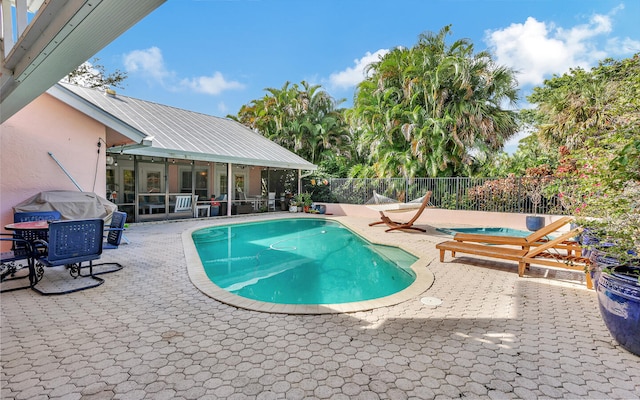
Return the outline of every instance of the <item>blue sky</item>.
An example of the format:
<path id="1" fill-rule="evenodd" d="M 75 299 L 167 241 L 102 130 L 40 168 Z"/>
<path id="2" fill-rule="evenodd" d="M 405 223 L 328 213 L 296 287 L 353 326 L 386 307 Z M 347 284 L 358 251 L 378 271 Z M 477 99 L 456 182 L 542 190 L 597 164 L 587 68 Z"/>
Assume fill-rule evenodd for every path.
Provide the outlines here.
<path id="1" fill-rule="evenodd" d="M 522 99 L 518 107 L 527 107 L 524 99 L 534 86 L 555 74 L 561 74 L 574 67 L 589 68 L 605 57 L 624 58 L 640 51 L 640 0 L 611 1 L 607 0 L 386 0 L 169 0 L 95 55 L 108 72 L 118 69 L 128 72 L 128 77 L 119 93 L 133 97 L 217 116 L 237 113 L 241 106 L 266 95 L 265 88 L 281 88 L 285 82 L 319 84 L 336 99 L 347 99 L 343 106 L 351 106 L 355 87 L 363 78 L 363 67 L 396 46 L 412 47 L 422 32 L 437 32 L 445 25 L 452 24 L 451 41 L 462 38 L 471 39 L 477 51 L 490 49 L 498 63 L 517 69 Z M 515 149 L 517 137 L 509 145 L 508 151 Z"/>

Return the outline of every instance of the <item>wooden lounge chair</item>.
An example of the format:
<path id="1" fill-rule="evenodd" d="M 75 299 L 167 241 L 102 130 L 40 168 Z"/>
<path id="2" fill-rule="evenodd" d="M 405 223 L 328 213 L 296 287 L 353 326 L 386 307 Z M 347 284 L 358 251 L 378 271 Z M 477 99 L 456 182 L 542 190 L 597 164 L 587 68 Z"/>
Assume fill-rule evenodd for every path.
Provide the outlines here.
<path id="1" fill-rule="evenodd" d="M 474 242 L 488 244 L 520 246 L 523 249 L 527 249 L 533 246 L 537 246 L 550 240 L 548 236 L 567 224 L 571 223 L 574 219 L 573 217 L 565 216 L 538 230 L 525 237 L 478 234 L 457 233 L 454 237 L 454 241 L 465 242 Z M 563 248 L 570 253 L 580 254 L 581 247 L 576 241 L 570 238 L 555 246 L 559 248 Z"/>
<path id="2" fill-rule="evenodd" d="M 384 232 L 389 232 L 395 230 L 415 230 L 423 232 L 426 232 L 426 230 L 412 225 L 420 216 L 428 204 L 432 193 L 433 192 L 429 191 L 424 196 L 421 203 L 413 217 L 407 222 L 399 222 L 391 220 L 388 216 L 385 215 L 384 211 L 379 211 L 381 217 L 381 221 L 374 222 L 369 224 L 369 226 L 380 224 L 386 224 L 389 228 Z M 403 211 L 407 211 L 407 209 L 403 209 Z"/>
<path id="3" fill-rule="evenodd" d="M 593 285 L 588 268 L 590 262 L 589 258 L 582 257 L 580 251 L 575 251 L 567 250 L 563 244 L 571 238 L 579 234 L 583 229 L 577 228 L 562 235 L 557 238 L 530 249 L 524 257 L 522 261 L 519 265 L 519 276 L 523 276 L 525 268 L 532 264 L 549 266 L 554 268 L 584 271 L 586 276 L 586 284 L 588 289 L 593 289 Z M 568 251 L 567 254 L 560 254 L 564 250 Z"/>
<path id="4" fill-rule="evenodd" d="M 518 276 L 523 276 L 526 268 L 532 264 L 550 266 L 555 268 L 577 270 L 584 270 L 590 260 L 571 254 L 575 251 L 562 243 L 582 232 L 580 228 L 576 228 L 552 240 L 523 248 L 521 244 L 515 244 L 521 248 L 508 247 L 492 244 L 484 244 L 452 240 L 437 244 L 436 248 L 440 251 L 440 261 L 444 262 L 445 251 L 450 251 L 453 258 L 458 253 L 463 253 L 518 262 Z M 587 287 L 592 289 L 592 283 L 589 275 L 585 270 Z M 578 249 L 575 254 L 580 254 Z"/>

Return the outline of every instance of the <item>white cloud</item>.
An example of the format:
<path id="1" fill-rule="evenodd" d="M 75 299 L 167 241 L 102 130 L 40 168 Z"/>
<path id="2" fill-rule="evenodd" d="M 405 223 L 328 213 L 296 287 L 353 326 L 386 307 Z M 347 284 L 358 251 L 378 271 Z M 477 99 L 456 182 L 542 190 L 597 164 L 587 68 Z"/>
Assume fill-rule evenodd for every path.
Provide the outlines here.
<path id="1" fill-rule="evenodd" d="M 496 56 L 496 61 L 500 64 L 510 66 L 519 72 L 518 78 L 521 85 L 538 85 L 553 74 L 561 74 L 566 72 L 571 68 L 579 67 L 588 68 L 607 56 L 611 49 L 598 49 L 599 38 L 605 38 L 612 30 L 612 15 L 621 9 L 616 7 L 609 15 L 597 14 L 591 17 L 588 23 L 575 26 L 567 29 L 560 27 L 556 27 L 553 23 L 541 22 L 530 16 L 524 23 L 515 23 L 504 29 L 487 32 L 486 41 Z M 632 48 L 635 44 L 629 39 L 623 40 L 613 39 L 617 49 Z"/>
<path id="2" fill-rule="evenodd" d="M 188 89 L 198 93 L 202 93 L 210 95 L 218 95 L 226 90 L 243 89 L 244 85 L 236 81 L 230 81 L 224 78 L 223 73 L 216 71 L 210 76 L 202 76 L 177 80 L 175 72 L 169 70 L 166 66 L 161 50 L 156 47 L 152 47 L 144 50 L 134 50 L 124 56 L 124 65 L 127 72 L 138 74 L 158 83 L 165 87 L 175 90 Z"/>
<path id="3" fill-rule="evenodd" d="M 226 90 L 240 89 L 244 88 L 244 85 L 236 81 L 227 81 L 221 73 L 217 71 L 211 76 L 204 76 L 182 80 L 180 85 L 190 88 L 196 92 L 214 95 L 218 95 Z"/>
<path id="4" fill-rule="evenodd" d="M 144 50 L 134 50 L 124 56 L 124 65 L 127 72 L 134 73 L 139 73 L 152 79 L 160 83 L 164 83 L 165 79 L 173 75 L 166 69 L 163 57 L 160 49 L 156 47 L 152 47 Z"/>
<path id="5" fill-rule="evenodd" d="M 634 40 L 628 37 L 623 39 L 617 38 L 612 38 L 607 41 L 607 49 L 614 54 L 619 55 L 624 55 L 633 53 L 640 52 L 640 41 Z"/>
<path id="6" fill-rule="evenodd" d="M 329 78 L 330 85 L 335 88 L 346 89 L 355 86 L 366 78 L 365 71 L 366 67 L 370 64 L 378 61 L 390 51 L 386 49 L 381 49 L 373 53 L 367 52 L 364 57 L 354 60 L 355 66 L 346 69 L 342 71 L 331 74 Z"/>
<path id="7" fill-rule="evenodd" d="M 219 113 L 223 115 L 228 113 L 229 110 L 227 105 L 223 102 L 222 101 L 217 104 L 217 109 Z"/>

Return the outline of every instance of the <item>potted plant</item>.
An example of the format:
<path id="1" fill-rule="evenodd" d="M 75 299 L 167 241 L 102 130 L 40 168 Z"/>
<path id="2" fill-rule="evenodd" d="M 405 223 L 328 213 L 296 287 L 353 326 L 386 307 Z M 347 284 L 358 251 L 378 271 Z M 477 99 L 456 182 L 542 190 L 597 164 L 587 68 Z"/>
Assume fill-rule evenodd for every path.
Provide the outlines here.
<path id="1" fill-rule="evenodd" d="M 289 201 L 289 212 L 293 213 L 298 212 L 298 202 L 297 195 L 293 196 L 292 196 Z"/>
<path id="2" fill-rule="evenodd" d="M 636 355 L 640 355 L 640 140 L 636 140 L 623 147 L 602 148 L 589 150 L 589 157 L 579 157 L 574 198 L 580 199 L 580 203 L 575 210 L 578 224 L 585 228 L 590 242 L 587 246 L 592 249 L 590 257 L 591 269 L 594 274 L 600 313 L 612 337 L 623 347 Z"/>
<path id="3" fill-rule="evenodd" d="M 294 195 L 291 202 L 290 211 L 293 212 L 302 212 L 303 210 L 304 202 L 304 198 L 303 194 L 299 193 L 299 194 Z M 296 209 L 296 211 L 292 211 L 292 206 L 295 205 Z"/>
<path id="4" fill-rule="evenodd" d="M 304 212 L 309 212 L 309 210 L 313 202 L 311 195 L 309 192 L 305 192 L 301 194 L 301 196 L 300 201 L 302 205 Z"/>
<path id="5" fill-rule="evenodd" d="M 533 231 L 539 230 L 545 226 L 545 217 L 538 215 L 538 208 L 542 200 L 542 193 L 545 186 L 551 180 L 552 174 L 551 168 L 545 164 L 537 167 L 528 168 L 523 179 L 523 185 L 533 206 L 534 215 L 526 216 L 526 226 L 528 230 Z"/>

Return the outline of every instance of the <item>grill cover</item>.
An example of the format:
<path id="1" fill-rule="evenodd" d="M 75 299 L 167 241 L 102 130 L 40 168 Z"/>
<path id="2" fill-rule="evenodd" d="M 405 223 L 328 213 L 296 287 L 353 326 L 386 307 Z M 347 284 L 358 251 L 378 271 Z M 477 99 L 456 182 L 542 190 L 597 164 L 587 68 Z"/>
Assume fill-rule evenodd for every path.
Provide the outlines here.
<path id="1" fill-rule="evenodd" d="M 66 191 L 61 190 L 57 191 L 45 191 L 33 196 L 13 207 L 14 212 L 55 211 L 60 212 L 63 220 L 79 219 L 102 218 L 106 222 L 110 221 L 113 212 L 117 210 L 117 206 L 106 199 L 92 192 Z"/>

